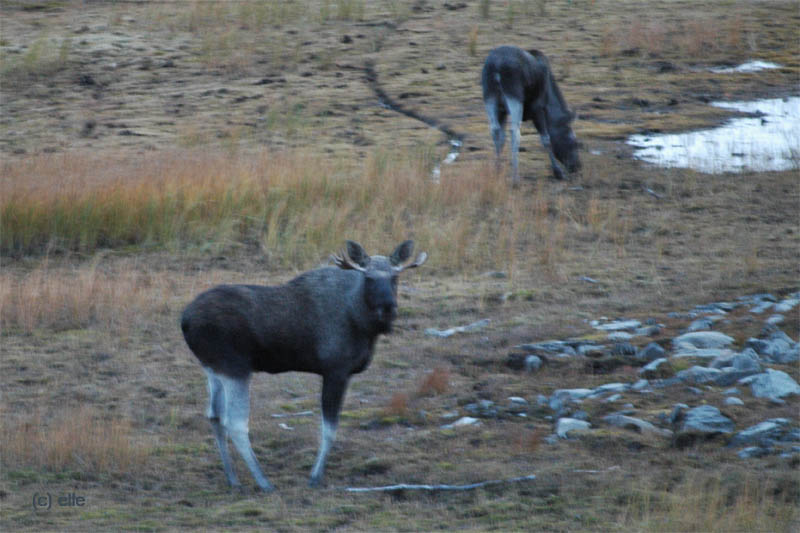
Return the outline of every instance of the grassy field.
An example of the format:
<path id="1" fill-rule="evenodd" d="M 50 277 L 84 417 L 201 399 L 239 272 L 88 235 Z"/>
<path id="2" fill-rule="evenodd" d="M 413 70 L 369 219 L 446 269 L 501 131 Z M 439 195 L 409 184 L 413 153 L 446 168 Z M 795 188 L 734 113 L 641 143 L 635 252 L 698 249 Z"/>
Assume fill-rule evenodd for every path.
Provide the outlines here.
<path id="1" fill-rule="evenodd" d="M 593 432 L 551 445 L 552 411 L 535 405 L 537 394 L 638 379 L 637 368 L 623 364 L 608 371 L 577 357 L 528 374 L 506 367 L 507 356 L 521 343 L 572 337 L 601 340 L 587 322 L 598 317 L 651 319 L 665 326 L 657 338 L 636 337 L 633 344 L 667 343 L 689 323 L 668 313 L 764 291 L 781 297 L 800 288 L 800 184 L 795 171 L 717 175 L 653 168 L 634 161 L 622 140 L 631 133 L 673 131 L 716 124 L 730 115 L 708 101 L 790 95 L 800 76 L 799 13 L 795 2 L 481 1 L 96 2 L 0 0 L 0 383 L 0 529 L 12 531 L 169 530 L 386 531 L 474 530 L 525 531 L 796 531 L 800 490 L 797 456 L 742 460 L 719 439 L 680 448 L 667 440 L 604 425 L 601 417 L 632 401 L 639 417 L 656 423 L 678 403 L 718 405 L 741 429 L 776 416 L 799 422 L 797 396 L 780 406 L 744 394 L 745 406 L 723 406 L 723 388 L 708 387 L 697 397 L 679 385 L 609 403 L 585 402 Z M 322 490 L 305 487 L 318 443 L 319 379 L 309 375 L 256 376 L 252 387 L 251 440 L 276 493 L 260 496 L 237 456 L 244 493 L 229 492 L 204 412 L 206 379 L 179 334 L 178 315 L 197 292 L 222 282 L 278 284 L 326 261 L 348 238 L 362 242 L 369 253 L 385 253 L 406 237 L 431 256 L 424 267 L 405 274 L 400 287 L 400 314 L 395 333 L 379 341 L 372 367 L 352 380 Z M 511 190 L 507 167 L 497 176 L 479 88 L 480 64 L 490 48 L 502 43 L 539 48 L 549 56 L 562 91 L 576 112 L 584 171 L 567 183 L 554 181 L 533 127 L 523 129 L 522 186 Z M 536 480 L 463 492 L 352 494 L 343 488 L 411 483 L 464 484 L 533 474 Z M 513 395 L 531 402 L 526 416 L 485 419 L 477 426 L 442 429 L 466 405 L 486 398 L 504 406 Z M 430 172 L 449 150 L 448 138 L 436 129 L 378 104 L 374 82 L 404 108 L 433 119 L 464 137 L 462 152 L 434 184 Z M 741 309 L 721 327 L 741 347 L 763 324 Z M 735 65 L 747 59 L 774 61 L 781 68 L 754 74 L 713 74 L 708 67 Z M 467 324 L 488 317 L 487 328 L 445 339 L 425 335 L 425 329 Z M 797 307 L 782 328 L 795 340 L 800 334 Z M 797 365 L 780 368 L 800 381 Z"/>

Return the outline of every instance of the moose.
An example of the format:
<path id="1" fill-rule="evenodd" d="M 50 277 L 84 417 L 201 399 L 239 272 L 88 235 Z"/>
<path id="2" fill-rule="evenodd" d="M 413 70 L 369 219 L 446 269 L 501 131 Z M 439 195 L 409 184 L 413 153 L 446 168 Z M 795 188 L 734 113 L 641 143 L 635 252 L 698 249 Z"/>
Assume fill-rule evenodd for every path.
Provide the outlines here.
<path id="1" fill-rule="evenodd" d="M 260 468 L 249 439 L 249 384 L 253 372 L 281 373 L 291 371 L 309 372 L 322 376 L 321 408 L 322 412 L 321 439 L 317 456 L 311 472 L 310 486 L 318 486 L 322 480 L 327 456 L 335 438 L 339 415 L 350 377 L 365 370 L 371 361 L 377 337 L 390 332 L 397 313 L 397 294 L 398 276 L 403 270 L 418 267 L 426 261 L 428 255 L 422 251 L 412 263 L 405 263 L 412 255 L 414 243 L 409 239 L 398 246 L 390 256 L 369 256 L 360 244 L 348 240 L 344 251 L 330 257 L 335 265 L 307 271 L 282 286 L 220 285 L 200 294 L 185 309 L 181 318 L 181 327 L 185 340 L 206 373 L 209 397 L 207 411 L 227 479 L 232 488 L 240 485 L 232 466 L 227 444 L 228 436 L 246 464 L 260 489 L 266 492 L 275 490 Z"/>
<path id="2" fill-rule="evenodd" d="M 512 184 L 519 185 L 518 157 L 520 138 L 520 125 L 523 120 L 532 120 L 541 137 L 541 141 L 550 158 L 553 174 L 556 179 L 564 179 L 564 173 L 558 162 L 563 163 L 569 173 L 578 171 L 581 165 L 578 155 L 578 143 L 570 125 L 576 115 L 570 111 L 556 83 L 547 59 L 544 54 L 537 50 L 526 51 L 512 46 L 500 46 L 489 52 L 482 71 L 483 98 L 496 151 L 496 163 L 499 169 L 501 155 L 505 140 L 505 123 L 509 114 L 511 119 L 511 146 Z"/>

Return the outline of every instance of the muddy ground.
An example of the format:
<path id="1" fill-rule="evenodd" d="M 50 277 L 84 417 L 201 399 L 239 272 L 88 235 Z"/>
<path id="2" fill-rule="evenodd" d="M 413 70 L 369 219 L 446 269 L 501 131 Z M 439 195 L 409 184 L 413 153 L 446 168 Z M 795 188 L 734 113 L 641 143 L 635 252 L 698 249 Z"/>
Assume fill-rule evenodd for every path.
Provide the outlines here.
<path id="1" fill-rule="evenodd" d="M 221 151 L 246 157 L 262 150 L 295 150 L 359 159 L 378 149 L 418 151 L 433 165 L 448 152 L 447 134 L 380 104 L 376 86 L 404 107 L 464 137 L 463 150 L 441 179 L 455 179 L 493 156 L 479 88 L 480 64 L 491 47 L 503 43 L 539 48 L 549 56 L 562 91 L 579 116 L 574 128 L 583 145 L 584 173 L 567 183 L 553 182 L 533 128 L 523 131 L 520 198 L 568 196 L 577 209 L 588 209 L 592 197 L 617 204 L 625 243 L 611 251 L 589 238 L 574 240 L 560 263 L 536 262 L 520 248 L 515 272 L 462 272 L 458 265 L 428 264 L 403 280 L 398 331 L 379 342 L 374 363 L 350 385 L 338 441 L 330 455 L 326 488 L 311 492 L 305 486 L 317 445 L 318 379 L 312 375 L 257 376 L 252 387 L 251 433 L 255 451 L 278 493 L 258 495 L 237 458 L 245 493 L 229 493 L 204 413 L 205 381 L 176 328 L 180 309 L 201 289 L 220 282 L 279 283 L 299 272 L 266 268 L 259 251 L 239 248 L 212 254 L 124 249 L 89 257 L 78 254 L 3 258 L 4 279 L 16 283 L 44 269 L 53 279 L 80 280 L 83 272 L 125 285 L 103 304 L 112 317 L 93 318 L 86 327 L 33 327 L 4 323 L 2 337 L 3 466 L 0 483 L 2 529 L 44 531 L 217 529 L 348 530 L 794 530 L 797 526 L 798 460 L 775 455 L 743 461 L 718 438 L 680 448 L 670 441 L 602 425 L 602 416 L 630 401 L 641 418 L 659 424 L 677 402 L 723 406 L 723 387 L 700 387 L 700 395 L 680 386 L 584 406 L 596 431 L 550 445 L 554 413 L 536 405 L 537 395 L 564 389 L 638 380 L 638 368 L 627 363 L 605 366 L 584 358 L 554 363 L 531 375 L 506 366 L 508 357 L 520 343 L 569 338 L 599 339 L 587 321 L 603 316 L 633 318 L 665 325 L 659 335 L 632 340 L 637 348 L 653 340 L 666 346 L 690 321 L 668 313 L 765 291 L 780 298 L 800 288 L 797 171 L 714 176 L 649 167 L 633 160 L 623 140 L 631 133 L 676 131 L 719 123 L 731 115 L 707 102 L 796 94 L 800 64 L 797 35 L 800 16 L 795 2 L 460 2 L 444 1 L 211 3 L 207 2 L 35 2 L 3 0 L 0 4 L 0 151 L 4 170 L 37 157 L 90 151 L 108 157 L 109 164 L 188 150 Z M 342 488 L 400 483 L 466 483 L 535 474 L 536 481 L 457 493 L 348 495 Z M 798 422 L 797 396 L 779 406 L 743 393 L 744 406 L 722 408 L 739 430 L 775 416 Z M 468 404 L 487 399 L 504 406 L 511 395 L 528 400 L 527 416 L 490 417 L 473 427 L 441 429 Z M 763 319 L 741 309 L 720 326 L 740 347 L 763 329 Z M 778 62 L 779 69 L 750 74 L 714 74 L 709 69 L 750 59 Z M 424 330 L 469 324 L 488 317 L 492 322 L 483 330 L 439 340 Z M 37 508 L 36 496 L 81 496 L 86 503 Z M 800 325 L 796 307 L 781 328 L 797 341 Z M 800 381 L 797 364 L 778 367 Z"/>

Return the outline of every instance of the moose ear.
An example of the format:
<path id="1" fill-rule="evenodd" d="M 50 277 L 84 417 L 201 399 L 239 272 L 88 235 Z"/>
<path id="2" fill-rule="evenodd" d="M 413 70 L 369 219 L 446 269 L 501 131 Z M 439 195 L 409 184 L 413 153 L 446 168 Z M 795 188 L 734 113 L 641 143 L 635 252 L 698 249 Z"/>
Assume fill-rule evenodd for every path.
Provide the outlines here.
<path id="1" fill-rule="evenodd" d="M 346 243 L 347 254 L 352 261 L 363 268 L 365 268 L 371 259 L 360 244 L 354 241 L 347 240 Z"/>
<path id="2" fill-rule="evenodd" d="M 414 246 L 414 242 L 411 240 L 407 240 L 398 246 L 394 251 L 390 257 L 390 262 L 393 266 L 397 266 L 403 263 L 410 258 L 413 251 Z"/>

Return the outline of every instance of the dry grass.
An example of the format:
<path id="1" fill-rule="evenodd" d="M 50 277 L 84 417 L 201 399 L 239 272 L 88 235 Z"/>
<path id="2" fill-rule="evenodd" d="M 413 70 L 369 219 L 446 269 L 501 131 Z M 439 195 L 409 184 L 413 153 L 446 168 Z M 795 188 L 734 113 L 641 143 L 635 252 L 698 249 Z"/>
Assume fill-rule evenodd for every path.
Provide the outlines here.
<path id="1" fill-rule="evenodd" d="M 419 386 L 417 393 L 418 396 L 426 396 L 443 394 L 449 391 L 450 387 L 451 378 L 449 370 L 443 367 L 436 367 L 434 370 L 426 374 Z"/>
<path id="2" fill-rule="evenodd" d="M 76 406 L 72 408 L 63 407 L 57 412 L 46 414 L 40 411 L 25 418 L 19 415 L 11 417 L 6 409 L 0 420 L 0 431 L 2 435 L 2 462 L 5 469 L 17 469 L 32 468 L 55 472 L 68 470 L 81 473 L 81 479 L 104 477 L 110 474 L 132 474 L 142 467 L 149 455 L 149 449 L 140 442 L 129 420 L 104 415 L 93 406 Z"/>
<path id="3" fill-rule="evenodd" d="M 632 487 L 629 501 L 620 525 L 638 524 L 642 531 L 664 532 L 679 531 L 736 532 L 755 531 L 783 531 L 784 527 L 797 519 L 798 486 L 791 481 L 791 477 L 765 478 L 749 473 L 736 472 L 729 475 L 699 472 L 694 472 L 673 487 L 664 490 L 662 483 L 657 481 L 643 482 L 644 487 Z"/>
<path id="4" fill-rule="evenodd" d="M 89 155 L 76 154 L 38 157 L 6 163 L 1 187 L 0 214 L 3 228 L 1 248 L 6 255 L 71 250 L 89 254 L 104 248 L 119 248 L 133 245 L 164 249 L 194 248 L 223 250 L 246 245 L 259 247 L 279 264 L 307 266 L 321 260 L 320 251 L 336 249 L 344 238 L 355 238 L 372 249 L 406 234 L 438 252 L 433 259 L 439 266 L 454 265 L 473 269 L 513 267 L 517 250 L 523 244 L 540 257 L 540 263 L 551 267 L 564 260 L 570 230 L 583 232 L 586 222 L 569 199 L 553 198 L 539 186 L 533 199 L 534 209 L 526 209 L 529 199 L 505 194 L 507 184 L 481 162 L 457 176 L 446 173 L 440 186 L 429 180 L 430 162 L 426 153 L 390 153 L 377 149 L 361 164 L 342 159 L 333 161 L 299 152 L 264 152 L 252 156 L 190 151 L 162 154 L 137 162 L 121 157 L 112 168 Z M 605 205 L 603 213 L 595 209 L 589 221 L 596 236 L 624 243 L 625 227 L 616 221 L 613 205 Z M 492 251 L 492 255 L 481 255 L 480 250 Z"/>

